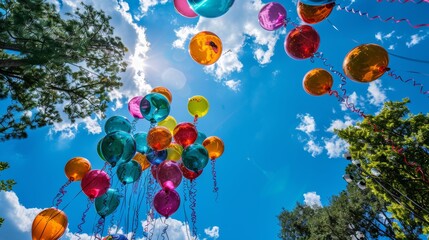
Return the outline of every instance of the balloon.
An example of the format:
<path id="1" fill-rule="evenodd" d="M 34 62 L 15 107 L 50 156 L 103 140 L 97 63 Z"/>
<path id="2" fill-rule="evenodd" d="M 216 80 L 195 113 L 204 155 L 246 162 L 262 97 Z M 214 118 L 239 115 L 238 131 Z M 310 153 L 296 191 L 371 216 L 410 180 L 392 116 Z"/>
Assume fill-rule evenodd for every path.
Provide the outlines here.
<path id="1" fill-rule="evenodd" d="M 297 6 L 297 11 L 299 16 L 305 23 L 312 24 L 318 23 L 322 21 L 328 17 L 332 11 L 335 5 L 335 2 L 330 3 L 323 5 L 317 6 L 309 5 L 305 4 L 300 1 Z"/>
<path id="2" fill-rule="evenodd" d="M 295 28 L 290 31 L 286 39 L 284 44 L 286 52 L 289 56 L 295 59 L 305 59 L 311 57 L 317 51 L 319 46 L 320 40 L 319 34 L 317 33 L 315 29 L 308 25 L 303 25 Z"/>
<path id="3" fill-rule="evenodd" d="M 168 161 L 163 161 L 162 163 L 157 166 L 157 177 L 158 183 L 163 187 L 165 182 L 170 181 L 173 183 L 175 189 L 176 188 L 180 185 L 182 178 L 182 173 L 179 167 L 175 162 L 166 160 Z"/>
<path id="4" fill-rule="evenodd" d="M 32 226 L 32 239 L 35 240 L 52 240 L 59 239 L 64 233 L 67 227 L 68 223 L 68 219 L 66 215 L 63 211 L 55 208 L 49 208 L 42 211 L 37 215 L 33 221 Z"/>
<path id="5" fill-rule="evenodd" d="M 155 151 L 149 148 L 148 153 L 147 151 L 146 157 L 149 162 L 154 165 L 158 165 L 162 162 L 167 158 L 167 150 Z"/>
<path id="6" fill-rule="evenodd" d="M 173 214 L 175 212 L 176 212 L 180 205 L 180 197 L 178 193 L 173 189 L 174 190 L 167 190 L 161 189 L 155 196 L 153 200 L 154 207 L 157 212 L 163 216 L 167 218 Z"/>
<path id="7" fill-rule="evenodd" d="M 214 136 L 210 136 L 205 139 L 202 145 L 205 147 L 208 152 L 208 155 L 211 160 L 215 159 L 219 157 L 223 154 L 224 150 L 224 144 L 222 140 L 218 137 Z"/>
<path id="8" fill-rule="evenodd" d="M 150 170 L 152 175 L 154 179 L 157 179 L 157 170 L 159 165 L 151 165 L 151 169 Z"/>
<path id="9" fill-rule="evenodd" d="M 135 96 L 137 97 L 133 97 L 128 103 L 128 110 L 133 117 L 135 118 L 142 119 L 143 117 L 140 110 L 140 104 L 143 97 L 141 96 Z"/>
<path id="10" fill-rule="evenodd" d="M 349 78 L 358 82 L 370 82 L 375 80 L 382 76 L 388 69 L 389 60 L 387 51 L 382 47 L 378 45 L 374 44 L 363 44 L 351 50 L 346 56 L 343 63 L 343 71 Z"/>
<path id="11" fill-rule="evenodd" d="M 110 235 L 106 236 L 108 237 L 103 238 L 103 240 L 128 240 L 128 239 L 125 235 L 119 234 L 112 234 Z"/>
<path id="12" fill-rule="evenodd" d="M 164 119 L 169 115 L 170 109 L 170 104 L 167 98 L 163 95 L 159 93 L 150 93 L 143 97 L 143 98 L 140 105 L 140 110 L 145 119 L 151 122 L 152 123 L 156 123 Z"/>
<path id="13" fill-rule="evenodd" d="M 150 92 L 154 93 L 158 93 L 164 95 L 168 100 L 170 104 L 172 101 L 172 95 L 171 93 L 167 88 L 163 87 L 159 86 L 161 87 L 156 87 Z"/>
<path id="14" fill-rule="evenodd" d="M 202 144 L 203 142 L 207 137 L 204 133 L 198 131 L 198 136 L 195 142 L 194 143 Z"/>
<path id="15" fill-rule="evenodd" d="M 192 171 L 197 172 L 202 169 L 207 165 L 208 161 L 208 152 L 205 147 L 199 144 L 193 144 L 188 147 L 184 149 L 182 156 L 182 160 L 185 167 Z"/>
<path id="16" fill-rule="evenodd" d="M 188 100 L 188 110 L 190 114 L 194 117 L 196 117 L 200 118 L 204 116 L 208 113 L 209 108 L 209 104 L 207 99 L 205 97 L 197 95 L 192 97 Z"/>
<path id="17" fill-rule="evenodd" d="M 110 185 L 110 178 L 107 173 L 101 170 L 91 170 L 84 176 L 81 182 L 81 187 L 83 192 L 91 199 L 97 198 L 98 197 L 102 195 L 109 189 Z"/>
<path id="18" fill-rule="evenodd" d="M 173 132 L 174 129 L 177 124 L 177 122 L 175 118 L 171 116 L 168 116 L 167 118 L 159 122 L 158 121 L 158 126 L 162 126 L 167 128 L 171 131 L 169 132 Z"/>
<path id="19" fill-rule="evenodd" d="M 200 64 L 205 65 L 210 65 L 215 63 L 219 59 L 222 54 L 222 43 L 220 38 L 215 34 L 211 32 L 207 31 L 202 31 L 197 34 L 190 40 L 189 47 L 189 52 L 194 61 Z"/>
<path id="20" fill-rule="evenodd" d="M 102 153 L 101 145 L 103 140 L 103 137 L 102 140 L 101 138 L 97 144 L 97 152 L 99 156 L 102 160 L 106 161 Z"/>
<path id="21" fill-rule="evenodd" d="M 192 10 L 197 14 L 204 17 L 209 18 L 215 18 L 220 16 L 226 13 L 233 4 L 235 0 L 188 0 L 188 2 Z"/>
<path id="22" fill-rule="evenodd" d="M 318 6 L 329 4 L 335 3 L 335 0 L 301 0 L 299 1 L 307 5 Z"/>
<path id="23" fill-rule="evenodd" d="M 139 132 L 141 133 L 137 133 L 133 136 L 136 142 L 136 151 L 144 154 L 148 151 L 147 138 L 147 133 L 145 132 Z"/>
<path id="24" fill-rule="evenodd" d="M 328 71 L 325 70 L 320 68 L 316 68 L 306 73 L 303 80 L 303 87 L 306 92 L 311 95 L 318 96 L 322 95 L 329 92 L 331 90 L 333 83 L 333 79 L 331 75 Z"/>
<path id="25" fill-rule="evenodd" d="M 185 148 L 189 145 L 195 142 L 196 138 L 197 140 L 198 133 L 194 124 L 185 122 L 186 123 L 181 123 L 179 124 L 174 128 L 173 135 L 175 142 L 179 144 Z"/>
<path id="26" fill-rule="evenodd" d="M 202 174 L 203 170 L 200 170 L 196 172 L 190 170 L 186 168 L 183 164 L 182 162 L 180 165 L 180 169 L 182 172 L 183 177 L 184 177 L 192 181 L 193 180 L 195 179 Z"/>
<path id="27" fill-rule="evenodd" d="M 112 167 L 116 166 L 116 162 L 122 161 L 126 162 L 131 160 L 134 155 L 136 151 L 136 143 L 133 137 L 129 133 L 121 131 L 117 131 L 108 134 L 104 137 L 101 146 L 101 151 L 106 161 L 110 163 Z"/>
<path id="28" fill-rule="evenodd" d="M 114 212 L 119 205 L 121 196 L 119 192 L 115 189 L 109 188 L 106 193 L 95 199 L 95 207 L 97 212 L 100 216 L 104 218 Z"/>
<path id="29" fill-rule="evenodd" d="M 91 164 L 86 158 L 80 157 L 76 157 L 71 159 L 70 159 L 65 166 L 65 173 L 67 177 L 70 181 L 80 181 L 85 175 L 85 174 L 91 170 Z"/>
<path id="30" fill-rule="evenodd" d="M 175 187 L 172 181 L 168 180 L 166 181 L 162 184 L 162 188 L 167 191 L 170 190 L 174 190 L 175 188 Z"/>
<path id="31" fill-rule="evenodd" d="M 285 8 L 279 3 L 275 2 L 271 2 L 262 7 L 258 15 L 259 22 L 260 26 L 266 30 L 271 31 L 278 29 L 286 25 L 286 20 L 287 14 Z"/>
<path id="32" fill-rule="evenodd" d="M 140 178 L 142 171 L 141 165 L 136 161 L 132 160 L 128 162 L 122 162 L 118 165 L 117 172 L 116 171 L 118 178 L 119 179 L 121 183 L 126 184 L 132 183 L 136 181 Z"/>
<path id="33" fill-rule="evenodd" d="M 147 142 L 148 144 L 153 150 L 158 151 L 165 149 L 169 146 L 172 140 L 172 135 L 170 131 L 170 130 L 165 127 L 161 126 L 157 126 L 150 129 L 147 136 Z"/>
<path id="34" fill-rule="evenodd" d="M 183 147 L 180 145 L 176 143 L 170 143 L 170 144 L 166 150 L 167 150 L 167 160 L 178 161 L 182 158 L 181 157 L 183 151 Z"/>
<path id="35" fill-rule="evenodd" d="M 141 153 L 137 152 L 133 158 L 132 160 L 133 160 L 139 163 L 141 167 L 142 171 L 143 171 L 150 167 L 151 164 L 150 163 L 147 159 L 145 155 Z"/>
<path id="36" fill-rule="evenodd" d="M 174 0 L 174 6 L 177 12 L 183 16 L 185 17 L 192 18 L 199 16 L 191 9 L 191 8 L 187 0 Z"/>
<path id="37" fill-rule="evenodd" d="M 128 119 L 122 116 L 113 116 L 108 119 L 105 124 L 105 130 L 106 134 L 108 134 L 117 131 L 123 131 L 129 133 L 131 132 L 131 124 Z"/>

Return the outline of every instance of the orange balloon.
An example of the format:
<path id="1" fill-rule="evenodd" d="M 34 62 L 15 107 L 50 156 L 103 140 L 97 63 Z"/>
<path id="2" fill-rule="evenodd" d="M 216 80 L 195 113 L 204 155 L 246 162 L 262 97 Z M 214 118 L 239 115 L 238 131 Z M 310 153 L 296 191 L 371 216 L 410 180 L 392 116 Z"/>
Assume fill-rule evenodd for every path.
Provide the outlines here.
<path id="1" fill-rule="evenodd" d="M 327 4 L 318 6 L 314 5 L 308 5 L 301 2 L 299 2 L 297 6 L 297 11 L 299 16 L 305 23 L 312 24 L 318 23 L 322 21 L 328 17 L 332 11 L 335 5 L 335 2 L 334 2 Z"/>
<path id="2" fill-rule="evenodd" d="M 133 160 L 134 160 L 139 163 L 142 169 L 142 171 L 143 171 L 150 167 L 151 165 L 151 163 L 149 162 L 144 154 L 137 152 L 133 158 Z"/>
<path id="3" fill-rule="evenodd" d="M 149 130 L 148 134 L 147 135 L 147 143 L 153 150 L 158 151 L 165 149 L 169 146 L 172 140 L 172 135 L 169 129 L 165 127 L 161 126 L 156 126 Z"/>
<path id="4" fill-rule="evenodd" d="M 207 31 L 202 31 L 194 36 L 191 40 L 189 46 L 189 51 L 192 58 L 198 63 L 205 65 L 210 65 L 215 63 L 219 59 L 222 54 L 222 44 L 221 40 L 218 36 L 211 32 Z"/>
<path id="5" fill-rule="evenodd" d="M 60 238 L 64 233 L 67 227 L 68 223 L 68 219 L 64 212 L 58 209 L 54 208 L 49 208 L 44 210 L 37 215 L 33 221 L 32 228 L 32 240 L 55 240 Z"/>
<path id="6" fill-rule="evenodd" d="M 306 73 L 303 80 L 303 87 L 306 92 L 311 95 L 318 96 L 322 95 L 329 92 L 331 90 L 333 83 L 333 79 L 331 75 L 328 71 L 325 70 L 320 68 L 316 68 Z"/>
<path id="7" fill-rule="evenodd" d="M 219 157 L 223 154 L 224 150 L 224 144 L 222 140 L 218 137 L 214 136 L 210 136 L 205 139 L 202 144 L 206 149 L 208 152 L 209 158 L 213 160 Z"/>
<path id="8" fill-rule="evenodd" d="M 172 95 L 171 93 L 167 88 L 159 86 L 160 87 L 155 87 L 151 92 L 159 93 L 163 95 L 167 98 L 170 103 L 172 102 Z"/>
<path id="9" fill-rule="evenodd" d="M 85 175 L 87 173 L 91 170 L 91 163 L 86 158 L 80 157 L 76 157 L 71 159 L 70 159 L 65 166 L 65 173 L 67 177 L 70 181 L 80 181 Z"/>
<path id="10" fill-rule="evenodd" d="M 363 44 L 351 50 L 346 56 L 343 63 L 343 71 L 349 78 L 358 82 L 370 82 L 375 80 L 382 76 L 388 69 L 389 59 L 387 51 L 382 47 L 376 44 Z"/>

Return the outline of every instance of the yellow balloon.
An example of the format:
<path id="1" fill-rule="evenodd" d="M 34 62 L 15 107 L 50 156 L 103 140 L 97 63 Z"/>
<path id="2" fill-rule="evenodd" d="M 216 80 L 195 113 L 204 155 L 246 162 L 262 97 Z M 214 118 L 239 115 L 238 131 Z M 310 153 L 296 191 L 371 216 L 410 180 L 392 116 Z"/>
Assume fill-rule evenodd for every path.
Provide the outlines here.
<path id="1" fill-rule="evenodd" d="M 134 160 L 140 164 L 142 171 L 143 171 L 150 167 L 151 165 L 151 163 L 149 162 L 144 154 L 137 152 L 133 158 L 133 160 Z"/>
<path id="2" fill-rule="evenodd" d="M 329 92 L 331 90 L 333 83 L 333 79 L 330 73 L 325 70 L 320 68 L 316 68 L 316 69 L 311 70 L 304 76 L 303 83 L 303 87 L 306 92 L 311 95 L 318 96 L 322 95 Z"/>
<path id="3" fill-rule="evenodd" d="M 168 117 L 163 120 L 159 122 L 158 121 L 158 126 L 162 126 L 168 128 L 172 134 L 173 132 L 173 131 L 177 124 L 177 122 L 175 118 L 171 116 L 166 116 Z"/>
<path id="4" fill-rule="evenodd" d="M 71 159 L 70 159 L 65 166 L 65 173 L 67 177 L 70 181 L 80 181 L 85 175 L 85 174 L 91 170 L 91 163 L 86 158 L 80 157 L 76 157 Z"/>
<path id="5" fill-rule="evenodd" d="M 44 210 L 37 215 L 33 221 L 32 226 L 32 240 L 56 240 L 60 238 L 64 233 L 67 227 L 68 223 L 68 219 L 64 212 L 58 209 L 54 208 L 49 208 Z"/>
<path id="6" fill-rule="evenodd" d="M 167 149 L 167 159 L 165 160 L 169 160 L 177 162 L 178 161 L 182 158 L 181 157 L 183 151 L 183 147 L 180 145 L 176 143 L 171 143 Z"/>
<path id="7" fill-rule="evenodd" d="M 215 34 L 211 32 L 207 31 L 202 31 L 194 36 L 191 40 L 189 44 L 189 52 L 194 61 L 200 64 L 205 65 L 210 65 L 215 63 L 219 59 L 222 54 L 222 43 L 220 38 Z"/>
<path id="8" fill-rule="evenodd" d="M 151 92 L 159 93 L 163 95 L 167 98 L 170 103 L 172 102 L 172 95 L 171 93 L 167 88 L 163 87 L 159 86 L 161 87 L 155 87 Z"/>
<path id="9" fill-rule="evenodd" d="M 382 47 L 376 44 L 363 44 L 351 50 L 346 56 L 343 63 L 343 70 L 347 77 L 358 82 L 370 82 L 375 80 L 382 76 L 388 69 L 389 60 L 387 51 Z"/>
<path id="10" fill-rule="evenodd" d="M 209 136 L 211 137 L 208 137 L 204 140 L 202 145 L 205 147 L 208 152 L 209 158 L 213 160 L 219 157 L 223 154 L 224 150 L 224 144 L 222 140 L 218 137 L 214 136 Z"/>
<path id="11" fill-rule="evenodd" d="M 188 102 L 188 110 L 191 115 L 199 118 L 205 116 L 208 112 L 209 108 L 209 104 L 207 99 L 205 97 L 201 96 L 197 95 L 199 96 L 194 96 L 189 99 Z"/>

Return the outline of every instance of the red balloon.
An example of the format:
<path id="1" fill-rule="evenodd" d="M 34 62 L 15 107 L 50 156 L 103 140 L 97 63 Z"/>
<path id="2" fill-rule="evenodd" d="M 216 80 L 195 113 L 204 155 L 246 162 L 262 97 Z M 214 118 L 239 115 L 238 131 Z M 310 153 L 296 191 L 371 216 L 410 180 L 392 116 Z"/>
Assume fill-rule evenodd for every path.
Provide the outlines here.
<path id="1" fill-rule="evenodd" d="M 182 179 L 182 173 L 179 167 L 176 162 L 168 160 L 163 162 L 157 166 L 157 179 L 159 183 L 163 188 L 165 183 L 168 181 L 171 181 L 175 187 L 173 188 L 177 188 L 180 184 Z"/>
<path id="2" fill-rule="evenodd" d="M 173 135 L 175 142 L 179 144 L 185 148 L 190 145 L 194 143 L 198 136 L 198 132 L 194 124 L 186 122 L 184 123 L 177 124 L 173 131 Z"/>
<path id="3" fill-rule="evenodd" d="M 183 165 L 183 163 L 181 163 L 180 166 L 180 170 L 182 171 L 183 177 L 184 177 L 192 181 L 193 180 L 197 178 L 197 177 L 201 175 L 203 170 L 202 169 L 197 172 L 195 172 L 191 170 L 190 170 Z"/>
<path id="4" fill-rule="evenodd" d="M 150 170 L 153 177 L 153 178 L 157 179 L 157 171 L 158 165 L 151 165 L 151 166 Z"/>
<path id="5" fill-rule="evenodd" d="M 314 28 L 308 25 L 303 25 L 297 27 L 290 31 L 285 41 L 284 45 L 286 53 L 292 58 L 297 59 L 304 59 L 309 58 L 319 49 L 320 39 L 319 35 Z"/>
<path id="6" fill-rule="evenodd" d="M 100 196 L 107 192 L 107 191 L 110 187 L 110 178 L 107 173 L 101 170 L 92 170 L 87 173 L 83 178 L 81 182 L 81 186 L 82 190 L 91 200 Z"/>

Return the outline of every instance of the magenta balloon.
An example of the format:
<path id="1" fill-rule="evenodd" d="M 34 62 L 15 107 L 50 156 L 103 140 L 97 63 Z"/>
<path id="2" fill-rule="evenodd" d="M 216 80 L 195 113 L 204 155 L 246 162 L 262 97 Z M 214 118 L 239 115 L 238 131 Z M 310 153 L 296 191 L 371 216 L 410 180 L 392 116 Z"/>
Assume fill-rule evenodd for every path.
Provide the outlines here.
<path id="1" fill-rule="evenodd" d="M 174 190 L 175 188 L 174 183 L 171 181 L 169 180 L 167 181 L 162 184 L 162 188 L 167 191 L 170 190 Z"/>
<path id="2" fill-rule="evenodd" d="M 187 0 L 174 0 L 174 6 L 177 12 L 183 16 L 186 17 L 193 18 L 198 16 L 191 8 Z"/>
<path id="3" fill-rule="evenodd" d="M 180 205 L 180 197 L 178 193 L 174 190 L 160 190 L 155 196 L 153 201 L 154 207 L 157 212 L 163 216 L 167 218 L 173 214 L 175 212 L 176 212 Z"/>
<path id="4" fill-rule="evenodd" d="M 179 166 L 178 166 L 176 162 L 169 160 L 167 160 L 158 165 L 157 170 L 157 179 L 160 185 L 163 186 L 165 182 L 170 181 L 174 184 L 174 188 L 176 188 L 180 185 L 182 178 L 182 173 Z"/>
<path id="5" fill-rule="evenodd" d="M 150 170 L 153 177 L 153 178 L 157 179 L 157 173 L 158 165 L 151 165 L 151 166 Z"/>
<path id="6" fill-rule="evenodd" d="M 97 198 L 107 192 L 107 191 L 110 187 L 110 178 L 107 173 L 101 170 L 91 170 L 85 175 L 81 181 L 81 187 L 83 192 L 91 199 Z"/>
<path id="7" fill-rule="evenodd" d="M 271 2 L 267 4 L 260 10 L 260 11 L 258 15 L 259 22 L 262 28 L 267 29 L 265 30 L 272 31 L 278 29 L 286 25 L 286 20 L 287 14 L 285 8 L 280 4 L 275 2 Z"/>
<path id="8" fill-rule="evenodd" d="M 143 97 L 141 96 L 136 96 L 131 99 L 128 104 L 128 109 L 131 115 L 135 118 L 142 119 L 143 117 L 142 113 L 141 115 L 140 104 Z"/>

